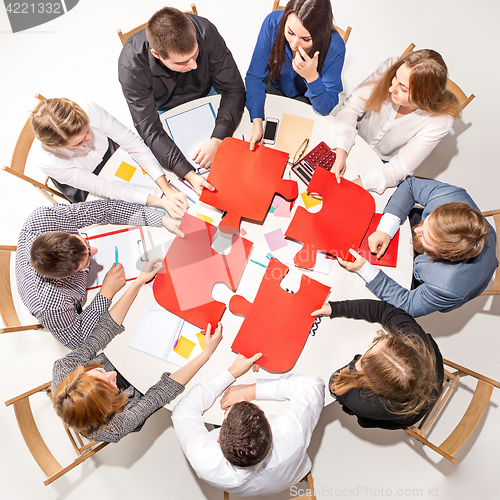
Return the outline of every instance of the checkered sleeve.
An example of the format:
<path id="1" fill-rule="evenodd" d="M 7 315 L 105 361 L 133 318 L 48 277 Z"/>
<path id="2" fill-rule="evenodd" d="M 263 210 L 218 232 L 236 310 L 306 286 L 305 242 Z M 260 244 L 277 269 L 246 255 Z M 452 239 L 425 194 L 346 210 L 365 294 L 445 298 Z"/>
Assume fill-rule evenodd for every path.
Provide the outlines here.
<path id="1" fill-rule="evenodd" d="M 39 235 L 51 231 L 59 231 L 74 232 L 81 228 L 96 224 L 116 224 L 148 226 L 161 226 L 162 213 L 154 209 L 120 200 L 107 199 L 69 205 L 63 204 L 47 207 L 41 207 L 34 211 L 23 226 L 32 233 Z"/>
<path id="2" fill-rule="evenodd" d="M 46 308 L 40 313 L 38 317 L 40 321 L 62 344 L 71 349 L 75 348 L 88 337 L 98 323 L 101 318 L 103 313 L 107 311 L 111 304 L 110 300 L 98 293 L 89 305 L 79 314 L 74 306 L 70 306 L 62 310 L 57 304 L 51 304 L 49 297 L 49 302 L 45 304 Z"/>

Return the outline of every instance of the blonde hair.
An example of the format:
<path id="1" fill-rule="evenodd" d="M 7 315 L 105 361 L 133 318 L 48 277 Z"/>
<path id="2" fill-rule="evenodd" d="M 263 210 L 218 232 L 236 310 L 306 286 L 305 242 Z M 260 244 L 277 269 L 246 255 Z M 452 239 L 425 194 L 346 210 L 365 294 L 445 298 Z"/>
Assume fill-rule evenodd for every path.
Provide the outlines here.
<path id="1" fill-rule="evenodd" d="M 72 137 L 82 133 L 89 125 L 89 120 L 88 116 L 80 106 L 71 100 L 64 98 L 55 98 L 42 101 L 36 106 L 31 115 L 31 123 L 36 137 L 45 145 L 51 147 L 64 147 Z"/>
<path id="2" fill-rule="evenodd" d="M 459 100 L 452 92 L 446 89 L 448 74 L 447 67 L 442 57 L 437 51 L 426 49 L 412 52 L 401 58 L 389 67 L 381 77 L 376 81 L 373 89 L 366 102 L 365 109 L 366 113 L 379 112 L 383 103 L 390 99 L 389 89 L 398 69 L 404 64 L 411 68 L 409 79 L 409 96 L 411 104 L 422 110 L 439 115 L 448 115 L 458 118 L 461 114 Z M 364 85 L 373 84 L 373 81 L 368 81 Z"/>
<path id="3" fill-rule="evenodd" d="M 60 418 L 69 426 L 84 435 L 101 427 L 105 427 L 109 420 L 117 413 L 121 412 L 129 401 L 126 394 L 119 390 L 112 383 L 87 374 L 88 370 L 103 367 L 95 362 L 84 367 L 80 365 L 63 380 L 58 385 L 52 395 L 53 406 Z"/>
<path id="4" fill-rule="evenodd" d="M 383 331 L 379 331 L 374 343 L 385 340 L 383 346 L 376 352 L 372 352 L 370 348 L 361 358 L 362 371 L 352 371 L 348 366 L 333 374 L 330 380 L 329 387 L 332 394 L 340 396 L 354 389 L 362 389 L 366 395 L 376 395 L 387 400 L 386 409 L 389 413 L 406 415 L 420 412 L 435 400 L 437 393 L 436 373 L 435 369 L 436 361 L 434 353 L 423 339 L 415 335 L 407 335 L 403 333 L 389 334 Z"/>
<path id="5" fill-rule="evenodd" d="M 482 213 L 471 207 L 468 203 L 462 202 L 451 202 L 437 207 L 431 212 L 427 218 L 429 228 L 432 232 L 433 240 L 436 244 L 436 253 L 442 258 L 452 261 L 458 261 L 475 257 L 480 254 L 489 236 L 490 232 L 488 224 Z"/>

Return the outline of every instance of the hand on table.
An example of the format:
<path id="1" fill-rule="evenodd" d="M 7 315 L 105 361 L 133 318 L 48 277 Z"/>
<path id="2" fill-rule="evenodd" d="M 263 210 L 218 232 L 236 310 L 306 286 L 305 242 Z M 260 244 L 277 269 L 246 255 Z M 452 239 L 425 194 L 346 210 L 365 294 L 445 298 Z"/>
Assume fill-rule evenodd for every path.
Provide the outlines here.
<path id="1" fill-rule="evenodd" d="M 351 249 L 348 251 L 355 257 L 355 261 L 352 263 L 338 257 L 337 258 L 340 266 L 347 270 L 351 272 L 356 272 L 366 263 L 366 259 L 365 259 L 358 253 L 355 250 Z"/>
<path id="2" fill-rule="evenodd" d="M 310 316 L 330 316 L 332 312 L 330 304 L 327 302 L 325 303 L 324 303 L 321 309 L 313 311 Z"/>
<path id="3" fill-rule="evenodd" d="M 199 175 L 193 170 L 185 175 L 184 179 L 188 181 L 194 189 L 198 196 L 201 196 L 203 188 L 210 189 L 208 190 L 213 191 L 216 189 L 210 184 L 209 184 L 203 176 Z"/>
<path id="4" fill-rule="evenodd" d="M 177 192 L 161 198 L 161 207 L 173 218 L 180 218 L 186 213 L 189 206 L 186 195 L 180 192 Z"/>
<path id="5" fill-rule="evenodd" d="M 391 239 L 389 235 L 383 231 L 377 230 L 368 237 L 368 245 L 370 250 L 372 254 L 376 254 L 378 260 L 382 257 L 387 249 L 390 243 Z"/>
<path id="6" fill-rule="evenodd" d="M 118 291 L 125 286 L 126 282 L 125 273 L 123 265 L 120 262 L 118 265 L 114 264 L 111 268 L 106 274 L 103 283 L 99 292 L 101 295 L 111 300 Z"/>
<path id="7" fill-rule="evenodd" d="M 157 258 L 146 264 L 141 272 L 135 281 L 138 285 L 142 285 L 147 283 L 153 279 L 156 275 L 163 267 L 163 261 L 161 258 Z"/>
<path id="8" fill-rule="evenodd" d="M 255 399 L 255 391 L 256 389 L 255 384 L 250 384 L 246 385 L 238 385 L 229 387 L 224 393 L 221 399 L 220 404 L 222 410 L 225 410 L 231 407 L 237 403 L 243 401 L 251 401 Z"/>
<path id="9" fill-rule="evenodd" d="M 317 71 L 318 63 L 319 51 L 315 52 L 314 56 L 312 58 L 307 54 L 303 48 L 299 46 L 295 56 L 292 61 L 292 66 L 295 72 L 305 79 L 308 84 L 316 80 L 319 76 Z"/>
<path id="10" fill-rule="evenodd" d="M 207 169 L 211 167 L 213 160 L 218 148 L 222 141 L 216 138 L 211 138 L 210 140 L 198 148 L 194 154 L 192 160 L 194 161 L 202 167 Z"/>
<path id="11" fill-rule="evenodd" d="M 180 224 L 180 220 L 178 219 L 174 219 L 166 215 L 164 215 L 162 219 L 162 224 L 168 231 L 181 237 L 182 238 L 184 238 L 184 234 L 179 228 Z"/>
<path id="12" fill-rule="evenodd" d="M 222 339 L 222 324 L 219 322 L 213 334 L 211 333 L 212 327 L 210 323 L 208 325 L 204 333 L 205 337 L 204 342 L 204 352 L 207 352 L 211 356 L 215 350 Z"/>
<path id="13" fill-rule="evenodd" d="M 260 144 L 262 140 L 264 131 L 263 130 L 263 122 L 262 118 L 253 118 L 253 129 L 249 137 L 250 146 L 250 150 L 253 151 L 256 144 Z"/>
<path id="14" fill-rule="evenodd" d="M 233 376 L 236 379 L 250 370 L 255 362 L 262 357 L 262 353 L 256 353 L 252 358 L 247 358 L 239 353 L 236 359 L 233 364 L 229 369 L 229 371 Z"/>

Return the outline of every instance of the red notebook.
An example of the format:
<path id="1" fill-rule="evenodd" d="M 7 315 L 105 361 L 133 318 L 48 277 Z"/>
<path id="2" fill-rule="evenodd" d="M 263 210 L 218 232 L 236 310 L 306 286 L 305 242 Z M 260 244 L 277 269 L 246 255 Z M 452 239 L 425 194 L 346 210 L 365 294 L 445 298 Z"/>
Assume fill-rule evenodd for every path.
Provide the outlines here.
<path id="1" fill-rule="evenodd" d="M 388 267 L 397 267 L 397 258 L 399 243 L 399 229 L 395 236 L 392 239 L 384 255 L 378 260 L 376 254 L 372 254 L 368 246 L 368 237 L 377 230 L 377 227 L 383 214 L 375 213 L 372 219 L 369 227 L 361 243 L 360 248 L 358 253 L 369 262 L 374 265 Z"/>

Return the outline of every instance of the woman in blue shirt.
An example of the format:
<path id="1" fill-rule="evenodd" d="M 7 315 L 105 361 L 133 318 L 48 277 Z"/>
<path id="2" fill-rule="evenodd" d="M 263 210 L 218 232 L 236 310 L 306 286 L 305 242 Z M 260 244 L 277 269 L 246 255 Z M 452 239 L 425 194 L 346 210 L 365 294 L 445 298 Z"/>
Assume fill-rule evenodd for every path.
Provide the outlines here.
<path id="1" fill-rule="evenodd" d="M 310 103 L 316 111 L 322 115 L 328 115 L 338 103 L 338 95 L 342 90 L 341 75 L 345 54 L 344 42 L 333 26 L 333 15 L 330 0 L 290 0 L 283 11 L 274 11 L 267 16 L 263 23 L 245 80 L 247 92 L 246 104 L 253 124 L 253 130 L 250 136 L 250 150 L 262 138 L 264 113 L 265 93 L 274 93 Z"/>

